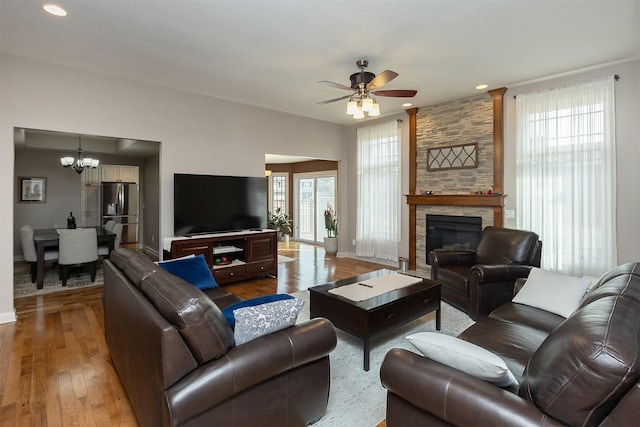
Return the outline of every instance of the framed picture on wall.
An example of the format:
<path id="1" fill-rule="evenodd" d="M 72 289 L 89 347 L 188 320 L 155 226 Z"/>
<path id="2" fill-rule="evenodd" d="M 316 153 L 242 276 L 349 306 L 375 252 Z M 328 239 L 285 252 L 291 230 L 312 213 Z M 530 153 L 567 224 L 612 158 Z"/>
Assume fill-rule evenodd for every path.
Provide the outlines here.
<path id="1" fill-rule="evenodd" d="M 25 202 L 46 203 L 46 177 L 19 177 L 19 186 L 18 190 L 19 198 L 18 202 Z"/>

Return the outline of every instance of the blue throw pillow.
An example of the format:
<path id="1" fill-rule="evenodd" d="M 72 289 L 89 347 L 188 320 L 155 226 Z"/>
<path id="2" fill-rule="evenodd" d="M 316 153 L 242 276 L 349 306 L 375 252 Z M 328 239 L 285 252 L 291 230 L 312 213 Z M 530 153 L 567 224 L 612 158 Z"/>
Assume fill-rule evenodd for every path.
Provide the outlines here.
<path id="1" fill-rule="evenodd" d="M 175 275 L 202 290 L 210 289 L 218 287 L 218 286 L 206 262 L 204 255 L 201 254 L 197 256 L 187 257 L 171 260 L 158 262 L 158 265 L 170 273 Z"/>
<path id="2" fill-rule="evenodd" d="M 272 294 L 274 295 L 269 295 L 258 297 L 233 304 L 223 309 L 223 313 L 232 330 L 235 326 L 235 317 L 233 311 L 240 308 L 249 307 L 263 304 L 271 302 L 289 299 L 293 299 L 292 295 L 284 294 Z"/>

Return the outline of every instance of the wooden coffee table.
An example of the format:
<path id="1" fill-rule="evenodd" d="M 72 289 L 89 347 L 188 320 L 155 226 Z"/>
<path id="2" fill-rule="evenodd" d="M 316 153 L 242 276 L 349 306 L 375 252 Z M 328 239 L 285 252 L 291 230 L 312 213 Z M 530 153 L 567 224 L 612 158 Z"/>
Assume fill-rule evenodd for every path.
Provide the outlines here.
<path id="1" fill-rule="evenodd" d="M 386 269 L 382 269 L 353 277 L 309 288 L 310 296 L 310 318 L 323 317 L 329 319 L 337 327 L 363 340 L 364 366 L 365 371 L 369 371 L 370 353 L 370 340 L 383 333 L 418 318 L 436 310 L 436 329 L 441 330 L 441 283 L 420 277 L 423 281 L 362 301 L 355 301 L 329 292 L 329 290 L 342 286 L 357 283 L 394 272 Z"/>

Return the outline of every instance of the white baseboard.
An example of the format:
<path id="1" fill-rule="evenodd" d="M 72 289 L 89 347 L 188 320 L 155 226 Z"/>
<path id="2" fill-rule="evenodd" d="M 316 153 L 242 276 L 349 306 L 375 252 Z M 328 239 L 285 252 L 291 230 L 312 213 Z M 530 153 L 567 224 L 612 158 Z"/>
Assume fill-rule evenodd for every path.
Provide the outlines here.
<path id="1" fill-rule="evenodd" d="M 15 322 L 17 318 L 16 316 L 15 309 L 13 311 L 2 313 L 0 313 L 0 324 L 7 323 Z"/>

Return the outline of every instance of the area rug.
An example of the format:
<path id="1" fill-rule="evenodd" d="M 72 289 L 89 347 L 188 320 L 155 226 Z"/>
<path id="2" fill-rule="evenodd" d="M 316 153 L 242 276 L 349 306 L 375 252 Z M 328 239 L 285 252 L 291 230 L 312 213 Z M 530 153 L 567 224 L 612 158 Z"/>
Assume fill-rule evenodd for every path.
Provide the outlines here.
<path id="1" fill-rule="evenodd" d="M 331 374 L 331 384 L 328 405 L 325 416 L 312 426 L 314 427 L 374 427 L 385 418 L 386 400 L 386 391 L 381 384 L 379 374 L 382 361 L 386 353 L 392 348 L 402 348 L 418 353 L 404 337 L 413 333 L 423 331 L 435 331 L 435 311 L 379 337 L 371 341 L 370 369 L 367 373 L 363 369 L 363 354 L 362 341 L 336 328 L 337 339 L 337 348 L 330 354 Z M 474 323 L 467 315 L 442 301 L 441 311 L 442 333 L 455 336 Z M 291 294 L 308 302 L 299 316 L 298 323 L 309 319 L 309 291 L 301 291 Z"/>
<path id="2" fill-rule="evenodd" d="M 14 263 L 14 298 L 20 298 L 30 296 L 47 294 L 92 286 L 100 286 L 104 284 L 103 275 L 103 270 L 101 262 L 98 262 L 95 282 L 91 282 L 90 278 L 89 267 L 83 268 L 78 277 L 77 272 L 72 271 L 65 287 L 62 286 L 62 282 L 59 278 L 59 272 L 58 268 L 53 269 L 50 264 L 46 264 L 44 272 L 45 274 L 42 289 L 37 289 L 36 284 L 31 282 L 30 265 L 25 262 Z"/>

